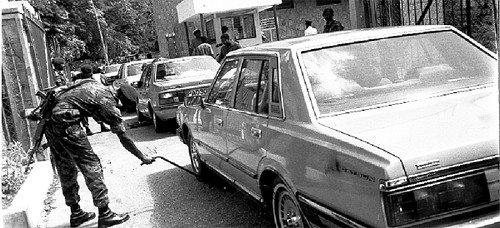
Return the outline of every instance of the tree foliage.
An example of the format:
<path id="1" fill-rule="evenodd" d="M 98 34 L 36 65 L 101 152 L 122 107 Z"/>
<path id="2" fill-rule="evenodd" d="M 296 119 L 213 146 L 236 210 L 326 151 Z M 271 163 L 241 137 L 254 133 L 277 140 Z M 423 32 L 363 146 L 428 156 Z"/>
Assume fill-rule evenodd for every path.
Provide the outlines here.
<path id="1" fill-rule="evenodd" d="M 114 59 L 120 56 L 124 56 L 141 52 L 145 53 L 155 51 L 157 39 L 154 22 L 152 15 L 152 5 L 151 0 L 29 0 L 40 15 L 45 27 L 46 34 L 52 56 L 61 55 L 67 60 L 70 61 L 89 58 L 93 60 L 100 60 L 104 59 L 104 52 L 100 32 L 101 30 L 109 59 Z"/>

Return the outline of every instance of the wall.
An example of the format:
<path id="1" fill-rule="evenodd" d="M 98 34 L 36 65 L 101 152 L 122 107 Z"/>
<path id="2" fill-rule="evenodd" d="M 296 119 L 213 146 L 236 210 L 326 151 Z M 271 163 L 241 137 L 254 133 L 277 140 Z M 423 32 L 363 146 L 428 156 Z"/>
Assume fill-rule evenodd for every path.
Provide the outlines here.
<path id="1" fill-rule="evenodd" d="M 279 28 L 279 33 L 280 39 L 285 39 L 303 36 L 305 28 L 305 20 L 309 20 L 312 21 L 312 25 L 318 30 L 318 33 L 322 33 L 325 22 L 322 16 L 323 10 L 326 8 L 332 8 L 334 11 L 334 18 L 342 23 L 347 31 L 352 28 L 350 20 L 349 4 L 349 0 L 342 0 L 340 4 L 336 4 L 317 6 L 316 4 L 316 0 L 294 0 L 294 8 L 290 9 L 278 9 L 277 13 Z M 274 14 L 272 9 L 260 12 L 260 19 L 272 18 Z"/>

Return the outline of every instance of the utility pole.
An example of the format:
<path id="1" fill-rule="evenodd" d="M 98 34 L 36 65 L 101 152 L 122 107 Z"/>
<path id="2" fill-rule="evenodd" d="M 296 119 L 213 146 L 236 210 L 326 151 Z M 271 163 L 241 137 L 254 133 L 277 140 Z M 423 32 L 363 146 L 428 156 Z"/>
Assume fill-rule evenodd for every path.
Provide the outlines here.
<path id="1" fill-rule="evenodd" d="M 93 0 L 89 0 L 90 5 L 93 9 L 97 25 L 97 26 L 99 33 L 101 41 L 103 52 L 104 50 L 105 64 L 108 65 L 109 63 L 109 62 L 107 50 L 101 29 L 95 6 L 93 2 Z"/>

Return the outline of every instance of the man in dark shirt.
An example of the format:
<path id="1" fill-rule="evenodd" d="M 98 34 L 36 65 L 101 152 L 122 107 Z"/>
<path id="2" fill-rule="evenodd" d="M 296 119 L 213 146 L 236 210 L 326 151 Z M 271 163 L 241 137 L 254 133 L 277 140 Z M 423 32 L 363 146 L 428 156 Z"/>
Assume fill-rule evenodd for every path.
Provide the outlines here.
<path id="1" fill-rule="evenodd" d="M 216 60 L 220 63 L 225 57 L 229 52 L 242 48 L 241 47 L 239 44 L 232 41 L 230 39 L 228 34 L 225 34 L 221 35 L 221 41 L 224 45 L 221 48 L 220 53 L 217 57 Z"/>
<path id="2" fill-rule="evenodd" d="M 197 30 L 194 30 L 193 34 L 195 37 L 195 38 L 191 40 L 190 49 L 189 47 L 190 55 L 193 55 L 193 53 L 196 47 L 203 43 L 203 38 L 199 29 L 195 29 Z"/>
<path id="3" fill-rule="evenodd" d="M 324 29 L 323 33 L 333 32 L 337 31 L 341 31 L 345 28 L 344 27 L 341 22 L 337 21 L 338 20 L 333 19 L 334 13 L 333 9 L 329 8 L 325 8 L 323 12 L 323 16 L 326 22 L 325 26 L 324 24 Z"/>
<path id="4" fill-rule="evenodd" d="M 65 198 L 65 203 L 71 208 L 70 227 L 76 227 L 96 217 L 95 213 L 83 211 L 79 205 L 80 197 L 78 193 L 79 187 L 77 179 L 78 169 L 83 174 L 88 188 L 91 192 L 94 204 L 99 210 L 98 227 L 106 227 L 122 223 L 129 219 L 129 214 L 116 214 L 109 209 L 108 190 L 103 180 L 103 170 L 99 158 L 94 152 L 84 131 L 80 124 L 83 117 L 91 117 L 101 120 L 110 125 L 111 131 L 117 135 L 123 147 L 139 159 L 145 164 L 151 164 L 155 160 L 140 151 L 125 132 L 125 127 L 120 112 L 116 106 L 116 96 L 100 83 L 92 79 L 79 79 L 68 84 L 64 87 L 59 87 L 60 91 L 56 93 L 55 105 L 52 111 L 52 115 L 47 124 L 45 134 L 47 141 L 51 144 L 50 149 L 61 184 L 63 194 Z"/>

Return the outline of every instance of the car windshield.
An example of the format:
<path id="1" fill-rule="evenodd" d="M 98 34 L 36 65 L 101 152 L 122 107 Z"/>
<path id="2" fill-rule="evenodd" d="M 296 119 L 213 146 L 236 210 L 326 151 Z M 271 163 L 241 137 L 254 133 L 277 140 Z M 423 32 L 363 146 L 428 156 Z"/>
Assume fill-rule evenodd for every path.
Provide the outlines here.
<path id="1" fill-rule="evenodd" d="M 111 65 L 109 66 L 105 66 L 104 71 L 102 72 L 106 73 L 110 73 L 117 72 L 119 69 L 120 65 Z"/>
<path id="2" fill-rule="evenodd" d="M 454 32 L 436 32 L 421 34 L 395 37 L 307 51 L 302 53 L 302 57 L 306 72 L 318 107 L 321 115 L 334 113 L 359 108 L 412 99 L 433 94 L 446 93 L 459 89 L 483 84 L 496 82 L 495 77 L 497 73 L 497 60 Z"/>
<path id="3" fill-rule="evenodd" d="M 176 79 L 181 78 L 185 78 L 198 76 L 203 75 L 210 75 L 215 76 L 216 73 L 219 67 L 219 65 L 215 59 L 208 57 L 206 58 L 193 58 L 174 60 L 167 62 L 159 63 L 157 67 L 156 77 L 156 81 L 167 80 L 175 76 Z"/>
<path id="4" fill-rule="evenodd" d="M 128 78 L 130 76 L 141 75 L 142 73 L 143 64 L 146 64 L 144 63 L 133 63 L 135 64 L 130 64 L 127 68 L 127 74 Z"/>

